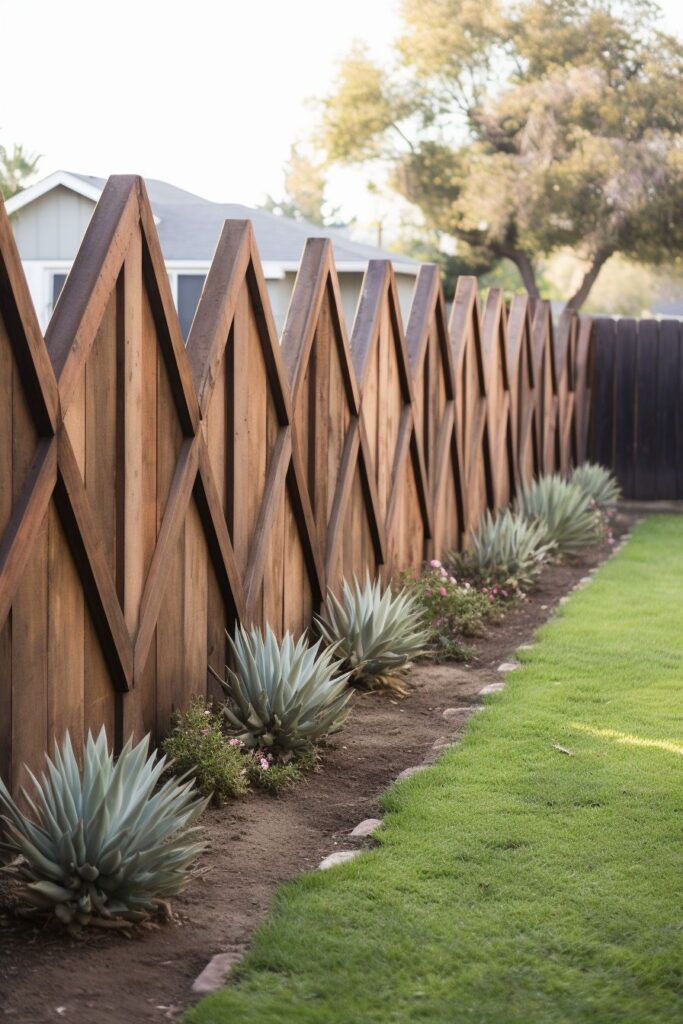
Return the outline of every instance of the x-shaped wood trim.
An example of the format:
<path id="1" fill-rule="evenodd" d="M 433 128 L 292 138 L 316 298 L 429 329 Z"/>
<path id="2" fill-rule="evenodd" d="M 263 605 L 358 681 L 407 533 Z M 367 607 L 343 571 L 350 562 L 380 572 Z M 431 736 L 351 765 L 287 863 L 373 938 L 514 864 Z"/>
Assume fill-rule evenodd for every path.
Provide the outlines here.
<path id="1" fill-rule="evenodd" d="M 445 403 L 434 441 L 434 461 L 428 471 L 431 498 L 434 520 L 434 530 L 443 498 L 443 492 L 447 483 L 449 463 L 453 474 L 456 507 L 462 534 L 467 514 L 467 493 L 464 483 L 464 466 L 460 434 L 455 413 L 456 382 L 453 355 L 448 330 L 443 292 L 438 266 L 430 264 L 421 267 L 417 277 L 406 334 L 406 344 L 414 380 L 422 370 L 426 355 L 431 331 L 434 326 L 437 337 L 437 360 L 444 383 Z"/>
<path id="2" fill-rule="evenodd" d="M 400 417 L 391 475 L 391 482 L 384 526 L 387 539 L 391 536 L 400 499 L 406 460 L 410 455 L 426 540 L 432 537 L 431 508 L 425 463 L 414 415 L 415 403 L 409 357 L 402 325 L 399 301 L 392 263 L 386 260 L 371 260 L 366 272 L 351 341 L 351 350 L 353 365 L 362 395 L 365 390 L 372 353 L 379 337 L 381 315 L 385 303 L 388 303 L 393 347 L 395 353 L 403 405 Z M 360 414 L 363 419 L 363 406 L 361 402 Z"/>
<path id="3" fill-rule="evenodd" d="M 386 540 L 373 471 L 369 442 L 360 411 L 360 395 L 351 356 L 331 242 L 327 239 L 309 239 L 306 244 L 281 339 L 282 358 L 288 377 L 294 409 L 299 402 L 324 301 L 328 297 L 332 318 L 334 337 L 332 342 L 338 355 L 345 395 L 350 419 L 344 442 L 329 521 L 326 525 L 325 576 L 328 581 L 336 563 L 355 470 L 359 469 L 376 561 L 379 565 L 386 560 Z M 300 440 L 294 433 L 293 445 L 298 459 L 302 461 Z"/>
<path id="4" fill-rule="evenodd" d="M 472 489 L 474 477 L 479 467 L 479 460 L 483 459 L 484 476 L 488 508 L 495 508 L 495 499 L 490 441 L 487 429 L 487 410 L 488 380 L 482 333 L 482 325 L 476 277 L 460 277 L 458 281 L 452 309 L 449 330 L 453 352 L 455 376 L 458 387 L 456 391 L 456 408 L 458 410 L 463 368 L 468 346 L 474 350 L 470 355 L 476 368 L 476 394 L 471 397 L 471 416 L 464 430 L 464 436 L 461 440 L 468 492 Z M 476 526 L 475 516 L 477 512 L 470 503 L 468 511 L 468 527 Z M 462 423 L 462 414 L 456 418 Z M 464 395 L 460 402 L 468 397 Z"/>
<path id="5" fill-rule="evenodd" d="M 250 222 L 236 220 L 225 223 L 188 338 L 187 352 L 198 395 L 201 414 L 206 416 L 229 339 L 241 289 L 246 282 L 257 326 L 266 369 L 269 390 L 278 416 L 279 430 L 271 457 L 244 577 L 242 601 L 243 616 L 247 621 L 255 616 L 265 568 L 269 539 L 285 486 L 292 503 L 315 606 L 320 604 L 326 591 L 322 558 L 316 541 L 314 519 L 307 488 L 305 473 L 297 446 L 292 443 L 292 401 L 260 260 Z M 210 473 L 208 455 L 204 463 Z"/>

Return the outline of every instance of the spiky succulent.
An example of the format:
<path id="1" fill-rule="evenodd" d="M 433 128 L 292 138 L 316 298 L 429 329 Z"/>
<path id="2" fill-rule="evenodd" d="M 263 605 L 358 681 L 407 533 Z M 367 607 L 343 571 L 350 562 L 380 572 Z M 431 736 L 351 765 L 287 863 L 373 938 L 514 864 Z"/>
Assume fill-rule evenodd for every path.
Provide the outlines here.
<path id="1" fill-rule="evenodd" d="M 602 465 L 586 462 L 575 468 L 571 476 L 571 482 L 577 486 L 600 507 L 606 508 L 616 505 L 622 495 L 617 481 L 613 473 Z"/>
<path id="2" fill-rule="evenodd" d="M 477 529 L 471 532 L 469 550 L 449 556 L 448 562 L 467 575 L 487 584 L 493 583 L 516 590 L 530 586 L 555 548 L 555 543 L 546 539 L 545 525 L 527 519 L 507 508 L 494 517 L 488 510 L 483 516 Z"/>
<path id="3" fill-rule="evenodd" d="M 372 583 L 367 574 L 363 587 L 354 575 L 353 586 L 344 580 L 341 601 L 330 591 L 327 597 L 327 616 L 317 616 L 317 627 L 326 644 L 334 645 L 353 681 L 373 688 L 386 687 L 403 692 L 400 680 L 411 660 L 423 653 L 429 643 L 429 634 L 424 628 L 423 619 L 416 599 L 404 590 L 394 595 L 389 587 L 383 590 L 379 581 Z"/>
<path id="4" fill-rule="evenodd" d="M 12 869 L 22 881 L 22 896 L 35 912 L 53 913 L 60 922 L 71 927 L 93 924 L 113 928 L 144 920 L 184 887 L 188 879 L 188 869 L 205 847 L 194 824 L 207 803 L 198 797 L 192 782 L 171 778 L 155 789 L 165 769 L 165 758 L 148 754 L 148 737 L 134 746 L 130 739 L 115 763 L 103 727 L 96 740 L 89 732 L 83 754 L 83 767 L 80 771 L 68 732 L 61 749 L 55 744 L 53 759 L 46 757 L 46 770 L 39 780 L 29 772 L 35 789 L 34 797 L 22 791 L 33 818 L 24 815 L 0 779 L 1 849 L 14 860 Z"/>
<path id="5" fill-rule="evenodd" d="M 339 730 L 348 715 L 347 704 L 351 695 L 347 687 L 348 675 L 339 673 L 340 665 L 333 649 L 321 650 L 321 640 L 311 646 L 303 636 L 296 643 L 288 631 L 279 645 L 271 628 L 267 627 L 265 637 L 257 627 L 248 631 L 238 625 L 234 640 L 228 637 L 235 661 L 235 671 L 226 666 L 225 679 L 213 672 L 229 699 L 223 709 L 228 730 L 250 748 L 272 748 L 280 752 L 304 753 L 327 735 Z"/>
<path id="6" fill-rule="evenodd" d="M 544 531 L 544 542 L 555 546 L 560 555 L 574 556 L 600 539 L 602 532 L 602 521 L 599 513 L 589 498 L 579 487 L 562 479 L 558 474 L 545 476 L 529 485 L 521 487 L 516 507 L 523 517 L 542 526 Z"/>

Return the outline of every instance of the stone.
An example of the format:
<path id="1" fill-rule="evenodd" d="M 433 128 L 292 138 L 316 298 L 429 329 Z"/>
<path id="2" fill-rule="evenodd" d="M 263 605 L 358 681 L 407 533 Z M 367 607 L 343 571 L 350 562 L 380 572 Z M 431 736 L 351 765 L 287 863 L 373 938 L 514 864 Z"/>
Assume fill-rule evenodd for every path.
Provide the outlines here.
<path id="1" fill-rule="evenodd" d="M 329 855 L 320 862 L 317 870 L 327 870 L 338 865 L 352 860 L 359 855 L 361 851 L 357 850 L 348 850 L 346 851 L 338 851 Z"/>
<path id="2" fill-rule="evenodd" d="M 502 674 L 508 673 L 516 670 L 521 667 L 519 661 L 507 661 L 499 665 L 497 671 Z"/>
<path id="3" fill-rule="evenodd" d="M 591 582 L 592 581 L 592 577 L 590 575 L 586 575 L 579 580 L 579 586 L 584 586 Z"/>
<path id="4" fill-rule="evenodd" d="M 359 823 L 350 833 L 351 838 L 365 838 L 373 834 L 378 829 L 383 825 L 382 819 L 372 818 L 368 818 Z"/>
<path id="5" fill-rule="evenodd" d="M 236 947 L 230 951 L 214 955 L 192 984 L 192 992 L 202 995 L 216 991 L 223 987 L 233 967 L 242 959 L 244 951 L 242 947 Z"/>
<path id="6" fill-rule="evenodd" d="M 426 769 L 427 765 L 419 765 L 415 766 L 412 766 L 405 769 L 398 775 L 396 781 L 402 781 L 410 778 L 416 774 Z"/>
<path id="7" fill-rule="evenodd" d="M 503 681 L 491 683 L 481 689 L 479 692 L 480 695 L 486 695 L 495 693 L 499 692 L 503 690 L 506 685 Z"/>

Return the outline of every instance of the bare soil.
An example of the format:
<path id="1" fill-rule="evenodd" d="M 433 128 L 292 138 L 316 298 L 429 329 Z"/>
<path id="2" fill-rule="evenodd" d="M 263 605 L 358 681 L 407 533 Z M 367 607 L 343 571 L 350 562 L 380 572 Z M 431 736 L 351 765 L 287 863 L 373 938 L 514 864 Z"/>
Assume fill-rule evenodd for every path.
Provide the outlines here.
<path id="1" fill-rule="evenodd" d="M 327 853 L 372 842 L 351 840 L 347 833 L 364 818 L 379 816 L 378 796 L 403 769 L 437 757 L 443 744 L 454 742 L 478 702 L 481 688 L 500 679 L 495 669 L 521 645 L 530 642 L 537 627 L 550 617 L 558 602 L 588 571 L 610 555 L 610 547 L 591 551 L 580 563 L 546 567 L 534 592 L 473 644 L 473 656 L 466 665 L 420 665 L 412 672 L 410 694 L 400 701 L 378 693 L 354 696 L 353 712 L 343 732 L 323 752 L 322 767 L 298 787 L 279 796 L 255 794 L 205 815 L 210 847 L 201 864 L 205 871 L 174 904 L 177 921 L 131 939 L 94 931 L 77 941 L 51 929 L 40 929 L 13 917 L 10 890 L 0 884 L 0 1018 L 30 1024 L 62 1020 L 80 1024 L 129 1024 L 178 1019 L 193 999 L 192 982 L 215 953 L 247 948 L 255 929 L 266 917 L 277 883 L 316 867 Z M 622 514 L 616 524 L 616 536 L 629 529 L 635 516 Z M 442 712 L 455 706 L 468 710 L 446 720 Z"/>

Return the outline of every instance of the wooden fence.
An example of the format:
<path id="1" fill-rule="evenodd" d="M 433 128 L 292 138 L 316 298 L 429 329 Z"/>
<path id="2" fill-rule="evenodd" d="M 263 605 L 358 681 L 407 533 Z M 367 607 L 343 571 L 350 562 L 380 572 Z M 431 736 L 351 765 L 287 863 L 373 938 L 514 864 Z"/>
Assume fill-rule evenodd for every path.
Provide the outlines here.
<path id="1" fill-rule="evenodd" d="M 590 447 L 593 459 L 614 470 L 626 497 L 644 500 L 683 498 L 683 323 L 676 320 L 666 320 L 596 319 L 594 328 L 595 376 Z"/>
<path id="2" fill-rule="evenodd" d="M 500 291 L 491 291 L 482 309 L 473 278 L 460 279 L 449 322 L 435 266 L 421 267 L 405 334 L 390 263 L 369 263 L 351 339 L 347 336 L 330 242 L 313 238 L 306 245 L 282 338 L 277 338 L 251 224 L 245 221 L 226 222 L 189 336 L 184 345 L 144 184 L 138 177 L 113 177 L 101 197 L 46 334 L 41 337 L 5 211 L 0 207 L 0 773 L 16 787 L 23 779 L 22 763 L 39 766 L 44 749 L 69 728 L 75 741 L 104 722 L 116 744 L 131 732 L 160 735 L 172 711 L 207 689 L 207 665 L 223 669 L 226 632 L 237 619 L 300 632 L 343 575 L 381 572 L 386 578 L 457 546 L 485 509 L 507 504 L 522 479 L 573 463 L 584 456 L 587 435 L 589 322 L 565 317 L 554 338 L 548 305 L 517 296 L 507 310 Z"/>

